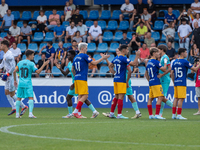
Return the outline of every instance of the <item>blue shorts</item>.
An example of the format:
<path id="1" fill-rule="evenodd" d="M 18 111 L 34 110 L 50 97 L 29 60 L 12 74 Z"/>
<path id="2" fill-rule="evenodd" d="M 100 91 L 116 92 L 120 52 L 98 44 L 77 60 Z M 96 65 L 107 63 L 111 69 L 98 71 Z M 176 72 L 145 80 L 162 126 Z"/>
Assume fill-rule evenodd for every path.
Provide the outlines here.
<path id="1" fill-rule="evenodd" d="M 74 96 L 78 96 L 78 94 L 75 94 L 75 88 L 72 90 L 69 89 L 68 94 L 69 95 Z"/>
<path id="2" fill-rule="evenodd" d="M 20 98 L 25 98 L 34 97 L 33 91 L 33 87 L 18 87 L 17 92 L 17 97 Z"/>
<path id="3" fill-rule="evenodd" d="M 168 83 L 163 83 L 161 82 L 162 87 L 163 89 L 163 93 L 166 98 L 167 94 L 169 88 L 170 82 Z"/>
<path id="4" fill-rule="evenodd" d="M 126 93 L 127 97 L 129 95 L 133 95 L 132 87 L 130 86 L 131 87 L 127 88 Z"/>

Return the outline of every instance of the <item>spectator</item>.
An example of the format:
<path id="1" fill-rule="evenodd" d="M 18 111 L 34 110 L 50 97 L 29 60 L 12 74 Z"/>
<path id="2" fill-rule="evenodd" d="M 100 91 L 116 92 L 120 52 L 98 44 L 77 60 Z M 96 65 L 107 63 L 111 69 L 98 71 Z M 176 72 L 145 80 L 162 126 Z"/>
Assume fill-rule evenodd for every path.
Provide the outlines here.
<path id="1" fill-rule="evenodd" d="M 94 65 L 90 63 L 89 62 L 88 71 L 90 73 L 91 73 L 90 77 L 94 77 L 94 73 L 98 73 L 97 66 L 98 65 Z M 94 61 L 95 61 L 95 59 L 91 57 L 93 56 L 89 53 L 88 52 L 88 56 Z"/>
<path id="2" fill-rule="evenodd" d="M 12 42 L 15 42 L 15 38 L 12 36 L 10 30 L 9 32 L 8 30 L 7 35 L 8 36 L 4 37 L 4 40 L 7 40 L 9 43 L 9 47 L 12 47 L 10 46 L 14 43 Z"/>
<path id="3" fill-rule="evenodd" d="M 156 8 L 153 2 L 152 1 L 154 0 L 147 0 L 147 10 L 148 12 L 151 16 L 151 21 L 154 22 L 156 18 Z"/>
<path id="4" fill-rule="evenodd" d="M 120 9 L 122 13 L 121 15 L 120 13 L 119 20 L 122 21 L 123 21 L 123 18 L 126 17 L 130 17 L 130 16 L 133 12 L 134 8 L 133 4 L 130 3 L 129 0 L 125 0 L 125 1 L 124 5 L 123 3 Z"/>
<path id="5" fill-rule="evenodd" d="M 141 21 L 139 26 L 137 27 L 136 32 L 137 36 L 141 39 L 144 39 L 146 35 L 147 31 L 148 32 L 147 28 L 142 21 Z"/>
<path id="6" fill-rule="evenodd" d="M 151 16 L 148 12 L 146 8 L 144 8 L 143 14 L 141 16 L 142 23 L 143 21 L 144 23 L 151 32 L 155 32 L 151 29 L 151 25 L 153 25 L 153 23 L 151 21 Z"/>
<path id="7" fill-rule="evenodd" d="M 83 41 L 82 40 L 82 39 L 80 35 L 80 31 L 76 31 L 75 37 L 73 37 L 73 41 L 74 39 L 78 44 Z"/>
<path id="8" fill-rule="evenodd" d="M 172 44 L 173 43 L 169 42 L 167 44 L 167 50 L 166 55 L 168 55 L 168 56 L 171 62 L 172 59 L 173 60 L 176 52 L 174 48 L 173 49 Z"/>
<path id="9" fill-rule="evenodd" d="M 75 23 L 73 21 L 69 24 L 71 25 L 67 27 L 66 30 L 65 43 L 67 43 L 67 40 L 70 39 L 72 40 L 75 35 L 75 34 L 77 30 L 76 26 L 75 28 Z"/>
<path id="10" fill-rule="evenodd" d="M 130 20 L 130 25 L 129 29 L 132 30 L 132 28 L 136 28 L 139 24 L 141 20 L 141 16 L 138 14 L 136 8 L 135 10 L 134 8 L 133 13 L 130 17 L 129 22 Z"/>
<path id="11" fill-rule="evenodd" d="M 4 29 L 8 29 L 12 26 L 13 26 L 14 15 L 10 13 L 12 12 L 11 11 L 9 8 L 7 11 L 7 14 L 4 15 L 2 23 L 0 27 L 0 31 L 3 31 Z M 2 25 L 6 24 L 5 25 L 5 26 Z"/>
<path id="12" fill-rule="evenodd" d="M 88 32 L 87 27 L 88 26 L 84 25 L 81 21 L 78 23 L 77 30 L 80 31 L 80 36 L 83 40 L 83 42 L 86 42 L 87 36 L 87 30 Z"/>
<path id="13" fill-rule="evenodd" d="M 0 64 L 2 62 L 4 54 L 4 51 L 2 50 L 0 50 Z"/>
<path id="14" fill-rule="evenodd" d="M 194 19 L 194 16 L 197 14 L 190 8 L 189 7 L 187 14 L 188 15 L 190 19 L 190 20 L 191 25 Z"/>
<path id="15" fill-rule="evenodd" d="M 64 8 L 64 15 L 62 16 L 61 17 L 62 22 L 67 21 L 71 18 L 72 14 L 72 8 L 73 7 L 69 6 L 69 2 L 67 0 L 66 2 L 66 6 Z"/>
<path id="16" fill-rule="evenodd" d="M 138 60 L 139 64 L 141 63 L 145 63 L 145 61 L 147 61 L 150 55 L 150 52 L 148 48 L 147 47 L 146 43 L 145 43 L 141 46 L 143 47 L 139 49 L 140 53 L 140 59 Z"/>
<path id="17" fill-rule="evenodd" d="M 21 43 L 21 40 L 26 39 L 27 39 L 28 44 L 29 46 L 30 42 L 31 38 L 30 38 L 32 34 L 32 30 L 30 26 L 28 26 L 26 21 L 23 21 L 23 26 L 21 28 L 20 35 L 18 39 L 18 43 Z"/>
<path id="18" fill-rule="evenodd" d="M 132 38 L 128 46 L 132 48 L 132 53 L 136 53 L 134 52 L 137 51 L 141 45 L 140 40 L 134 32 L 132 35 Z"/>
<path id="19" fill-rule="evenodd" d="M 179 27 L 177 33 L 178 31 L 178 35 L 180 39 L 179 40 L 179 44 L 180 48 L 186 48 L 188 53 L 189 53 L 189 43 L 190 41 L 189 36 L 191 35 L 192 31 L 191 27 L 189 26 L 191 25 L 186 24 L 186 20 L 184 19 L 183 18 L 182 23 Z"/>
<path id="20" fill-rule="evenodd" d="M 192 23 L 193 30 L 194 28 L 194 23 L 197 22 L 198 22 L 198 26 L 200 27 L 200 15 L 198 14 L 196 14 L 196 16 Z"/>
<path id="21" fill-rule="evenodd" d="M 144 43 L 146 43 L 148 48 L 150 48 L 152 43 L 155 43 L 155 39 L 151 37 L 151 32 L 148 32 L 144 41 Z"/>
<path id="22" fill-rule="evenodd" d="M 45 26 L 45 31 L 48 32 L 50 28 L 51 29 L 54 28 L 57 24 L 57 20 L 61 19 L 59 18 L 61 17 L 57 14 L 55 13 L 57 13 L 56 9 L 53 9 L 53 15 L 52 13 L 49 17 L 49 21 L 48 19 L 49 23 L 49 24 L 46 28 Z"/>
<path id="23" fill-rule="evenodd" d="M 102 35 L 101 37 L 102 33 L 102 30 L 100 26 L 99 26 L 97 21 L 95 19 L 94 23 L 95 24 L 91 26 L 89 30 L 89 36 L 87 37 L 88 41 L 88 43 L 91 43 L 91 39 L 92 40 L 98 41 L 99 39 L 99 43 L 102 43 Z"/>
<path id="24" fill-rule="evenodd" d="M 36 66 L 39 70 L 43 64 L 46 60 L 46 58 L 44 52 L 41 56 L 41 58 L 38 62 Z M 44 67 L 43 72 L 42 70 L 41 74 L 44 73 L 50 73 L 48 74 L 46 74 L 45 78 L 49 78 L 51 76 L 49 75 L 51 72 L 51 71 L 49 67 L 49 63 L 48 65 Z M 38 73 L 37 75 L 36 73 L 36 77 L 39 77 Z"/>
<path id="25" fill-rule="evenodd" d="M 54 64 L 60 63 L 62 68 L 63 68 L 65 64 L 66 52 L 64 49 L 63 44 L 63 43 L 61 40 L 58 45 L 60 47 L 56 50 Z"/>
<path id="26" fill-rule="evenodd" d="M 199 13 L 200 13 L 200 4 L 199 0 L 194 0 L 195 2 L 191 4 L 191 8 L 194 12 Z"/>
<path id="27" fill-rule="evenodd" d="M 78 22 L 83 22 L 83 15 L 78 13 L 81 11 L 78 9 L 76 9 L 75 14 L 72 15 L 71 20 L 72 21 L 76 22 L 75 23 L 75 25 L 78 25 Z"/>
<path id="28" fill-rule="evenodd" d="M 48 43 L 47 41 L 47 46 L 42 47 L 42 48 L 39 53 L 39 55 L 41 55 L 43 50 L 46 49 L 46 59 L 50 60 L 51 68 L 52 70 L 53 66 L 55 53 L 55 49 L 52 45 L 52 43 L 50 40 Z"/>
<path id="29" fill-rule="evenodd" d="M 45 35 L 45 30 L 47 23 L 46 25 L 47 20 L 47 16 L 45 14 L 44 16 L 44 11 L 42 10 L 40 10 L 40 14 L 37 18 L 38 26 L 37 24 L 37 28 L 40 29 L 37 31 L 42 32 L 43 32 L 43 35 Z"/>
<path id="30" fill-rule="evenodd" d="M 17 26 L 17 22 L 15 21 L 14 20 L 13 26 L 10 27 L 9 30 L 11 33 L 11 34 L 15 39 L 15 41 L 18 41 L 18 38 L 20 34 L 20 27 Z"/>
<path id="31" fill-rule="evenodd" d="M 138 66 L 134 66 L 133 68 L 133 72 L 132 73 L 134 74 L 134 78 L 140 78 L 140 74 Z"/>
<path id="32" fill-rule="evenodd" d="M 15 42 L 12 43 L 12 48 L 10 48 L 10 50 L 12 53 L 15 59 L 16 65 L 21 59 L 21 54 L 22 54 L 20 49 L 17 47 L 17 43 Z"/>
<path id="33" fill-rule="evenodd" d="M 190 63 L 194 64 L 194 58 L 199 56 L 199 49 L 196 44 L 193 44 L 193 45 L 190 51 Z"/>
<path id="34" fill-rule="evenodd" d="M 73 3 L 73 0 L 69 0 L 69 5 L 72 9 L 72 15 L 75 13 L 76 7 Z"/>
<path id="35" fill-rule="evenodd" d="M 152 43 L 150 47 L 153 48 L 151 47 L 156 47 L 156 43 Z"/>
<path id="36" fill-rule="evenodd" d="M 176 16 L 171 12 L 173 11 L 172 7 L 170 7 L 168 8 L 168 12 L 169 13 L 165 14 L 164 24 L 165 23 L 163 27 L 163 29 L 167 28 L 169 26 L 170 22 L 174 22 L 176 25 L 176 18 L 177 20 Z"/>
<path id="37" fill-rule="evenodd" d="M 65 28 L 60 24 L 60 20 L 57 20 L 57 25 L 58 26 L 54 27 L 54 34 L 53 43 L 55 43 L 58 38 L 59 43 L 60 42 L 62 41 L 63 38 L 64 40 Z"/>
<path id="38" fill-rule="evenodd" d="M 184 19 L 186 20 L 186 23 L 190 25 L 190 18 L 187 14 L 187 13 L 185 9 L 183 9 L 183 11 L 178 18 L 179 22 L 179 25 L 183 23 L 180 22 Z"/>
<path id="39" fill-rule="evenodd" d="M 198 26 L 198 22 L 195 22 L 194 25 L 193 36 L 192 37 L 191 44 L 192 44 L 196 43 L 198 48 L 200 48 L 200 39 L 199 41 L 200 37 L 200 27 Z"/>
<path id="40" fill-rule="evenodd" d="M 6 13 L 8 9 L 8 6 L 5 2 L 5 0 L 1 0 L 0 11 L 0 18 L 3 18 Z"/>
<path id="41" fill-rule="evenodd" d="M 173 49 L 174 48 L 174 44 L 175 30 L 175 24 L 176 23 L 172 22 L 168 25 L 170 26 L 162 31 L 162 32 L 166 37 L 166 43 L 167 45 L 169 40 L 172 44 Z"/>
<path id="42" fill-rule="evenodd" d="M 137 2 L 136 7 L 138 14 L 142 15 L 143 13 L 143 9 L 146 8 L 144 2 L 143 4 L 142 0 L 138 0 L 138 4 Z"/>
<path id="43" fill-rule="evenodd" d="M 171 60 L 171 67 L 173 63 L 177 58 L 178 60 L 179 56 L 179 55 L 176 51 L 174 57 L 174 58 L 175 59 Z"/>
<path id="44" fill-rule="evenodd" d="M 121 44 L 119 46 L 123 45 L 127 45 L 131 42 L 130 41 L 127 37 L 127 34 L 124 30 L 123 35 L 123 37 L 120 41 L 119 43 Z"/>

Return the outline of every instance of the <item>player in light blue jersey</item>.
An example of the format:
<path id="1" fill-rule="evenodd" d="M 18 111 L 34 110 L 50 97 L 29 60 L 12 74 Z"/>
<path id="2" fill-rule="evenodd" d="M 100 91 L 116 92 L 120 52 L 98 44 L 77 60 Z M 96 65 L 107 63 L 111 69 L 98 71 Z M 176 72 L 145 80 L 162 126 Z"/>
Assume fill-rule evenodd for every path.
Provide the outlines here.
<path id="1" fill-rule="evenodd" d="M 164 45 L 160 45 L 157 47 L 159 50 L 159 51 L 161 58 L 160 60 L 161 66 L 165 67 L 164 66 L 164 61 L 166 58 L 167 62 L 167 67 L 165 72 L 164 72 L 161 70 L 159 70 L 159 74 L 158 76 L 160 79 L 161 84 L 163 89 L 163 93 L 166 99 L 167 95 L 167 93 L 169 88 L 170 82 L 171 81 L 170 74 L 171 69 L 170 60 L 168 56 L 166 55 L 167 49 L 168 48 Z M 161 104 L 161 107 L 159 115 L 162 116 L 163 111 L 165 104 L 163 101 Z"/>
<path id="2" fill-rule="evenodd" d="M 67 68 L 65 71 L 62 69 L 60 64 L 56 64 L 56 67 L 61 71 L 64 76 L 67 76 L 70 72 L 71 74 L 72 80 L 72 84 L 69 89 L 68 93 L 66 97 L 67 102 L 68 106 L 68 110 L 69 114 L 65 116 L 61 117 L 64 118 L 73 118 L 73 113 L 72 115 L 73 110 L 72 97 L 74 96 L 78 96 L 78 94 L 75 94 L 74 81 L 74 76 L 72 72 L 72 68 L 73 60 L 76 54 L 77 53 L 73 50 L 70 50 L 69 52 L 68 50 L 67 57 L 69 61 Z M 90 109 L 92 110 L 93 114 L 91 118 L 94 118 L 95 111 L 97 112 L 96 110 L 89 100 L 87 99 L 85 102 Z M 85 117 L 80 114 L 80 116 L 83 118 L 87 118 Z"/>
<path id="3" fill-rule="evenodd" d="M 14 75 L 14 83 L 16 88 L 18 85 L 17 93 L 16 110 L 16 118 L 20 118 L 19 111 L 21 100 L 23 98 L 28 98 L 29 100 L 29 118 L 36 118 L 32 113 L 34 105 L 33 96 L 34 98 L 33 92 L 32 79 L 31 81 L 32 73 L 34 73 L 35 72 L 39 74 L 43 69 L 49 62 L 49 60 L 48 60 L 42 65 L 40 69 L 37 69 L 37 68 L 33 62 L 31 60 L 35 59 L 34 58 L 34 51 L 30 50 L 26 50 L 26 54 L 25 52 L 27 59 L 25 60 L 23 60 L 18 63 L 13 73 Z M 16 72 L 18 72 L 19 70 L 19 86 L 16 80 Z"/>

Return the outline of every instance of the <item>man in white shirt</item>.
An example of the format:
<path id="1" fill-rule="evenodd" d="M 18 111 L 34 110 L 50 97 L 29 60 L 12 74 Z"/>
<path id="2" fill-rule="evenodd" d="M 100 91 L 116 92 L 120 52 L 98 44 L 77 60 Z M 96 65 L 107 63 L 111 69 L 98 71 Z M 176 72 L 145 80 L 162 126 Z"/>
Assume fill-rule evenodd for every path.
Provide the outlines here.
<path id="1" fill-rule="evenodd" d="M 4 0 L 1 1 L 0 10 L 0 18 L 3 18 L 6 13 L 8 9 L 8 5 L 4 2 L 6 1 Z"/>
<path id="2" fill-rule="evenodd" d="M 191 35 L 192 31 L 191 27 L 189 27 L 191 26 L 187 24 L 185 18 L 184 20 L 183 18 L 182 23 L 179 27 L 177 33 L 178 31 L 178 35 L 180 39 L 179 40 L 179 44 L 180 48 L 186 48 L 189 55 L 189 43 L 190 41 L 189 36 Z"/>
<path id="3" fill-rule="evenodd" d="M 20 27 L 17 26 L 17 22 L 15 21 L 14 20 L 13 26 L 10 27 L 9 30 L 11 33 L 11 34 L 15 39 L 15 41 L 18 41 L 18 38 L 20 34 Z"/>
<path id="4" fill-rule="evenodd" d="M 133 12 L 134 8 L 133 4 L 130 3 L 129 0 L 125 0 L 125 3 L 121 6 L 120 11 L 121 9 L 122 14 L 120 14 L 119 18 L 120 22 L 121 20 L 122 22 L 124 17 L 129 17 Z"/>
<path id="5" fill-rule="evenodd" d="M 75 34 L 77 30 L 77 28 L 75 26 L 75 22 L 72 21 L 70 24 L 71 25 L 67 27 L 66 30 L 65 43 L 67 43 L 67 39 L 71 38 L 70 39 L 72 40 L 75 35 Z"/>
<path id="6" fill-rule="evenodd" d="M 77 29 L 80 33 L 80 37 L 82 37 L 84 43 L 85 41 L 86 43 L 87 35 L 87 26 L 85 25 L 80 21 L 78 23 Z"/>
<path id="7" fill-rule="evenodd" d="M 199 13 L 200 13 L 200 4 L 199 0 L 194 0 L 195 2 L 191 4 L 191 8 L 194 12 Z"/>
<path id="8" fill-rule="evenodd" d="M 15 42 L 13 42 L 12 47 L 11 49 L 10 47 L 10 50 L 12 53 L 15 59 L 16 65 L 21 59 L 21 54 L 22 54 L 20 49 L 17 47 L 17 43 Z"/>
<path id="9" fill-rule="evenodd" d="M 102 35 L 102 30 L 100 26 L 99 26 L 97 21 L 95 19 L 94 23 L 95 24 L 91 26 L 89 30 L 89 35 L 87 39 L 88 39 L 88 43 L 91 43 L 91 39 L 92 40 L 98 41 L 99 39 L 99 43 L 102 43 L 102 38 L 101 33 Z"/>

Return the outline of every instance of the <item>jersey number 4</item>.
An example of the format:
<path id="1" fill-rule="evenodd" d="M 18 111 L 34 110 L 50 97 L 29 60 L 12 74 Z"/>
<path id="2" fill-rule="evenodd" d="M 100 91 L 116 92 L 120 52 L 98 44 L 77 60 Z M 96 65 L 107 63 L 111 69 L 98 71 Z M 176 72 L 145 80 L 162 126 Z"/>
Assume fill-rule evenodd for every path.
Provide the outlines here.
<path id="1" fill-rule="evenodd" d="M 21 78 L 27 78 L 28 76 L 28 68 L 20 68 L 21 72 Z"/>

